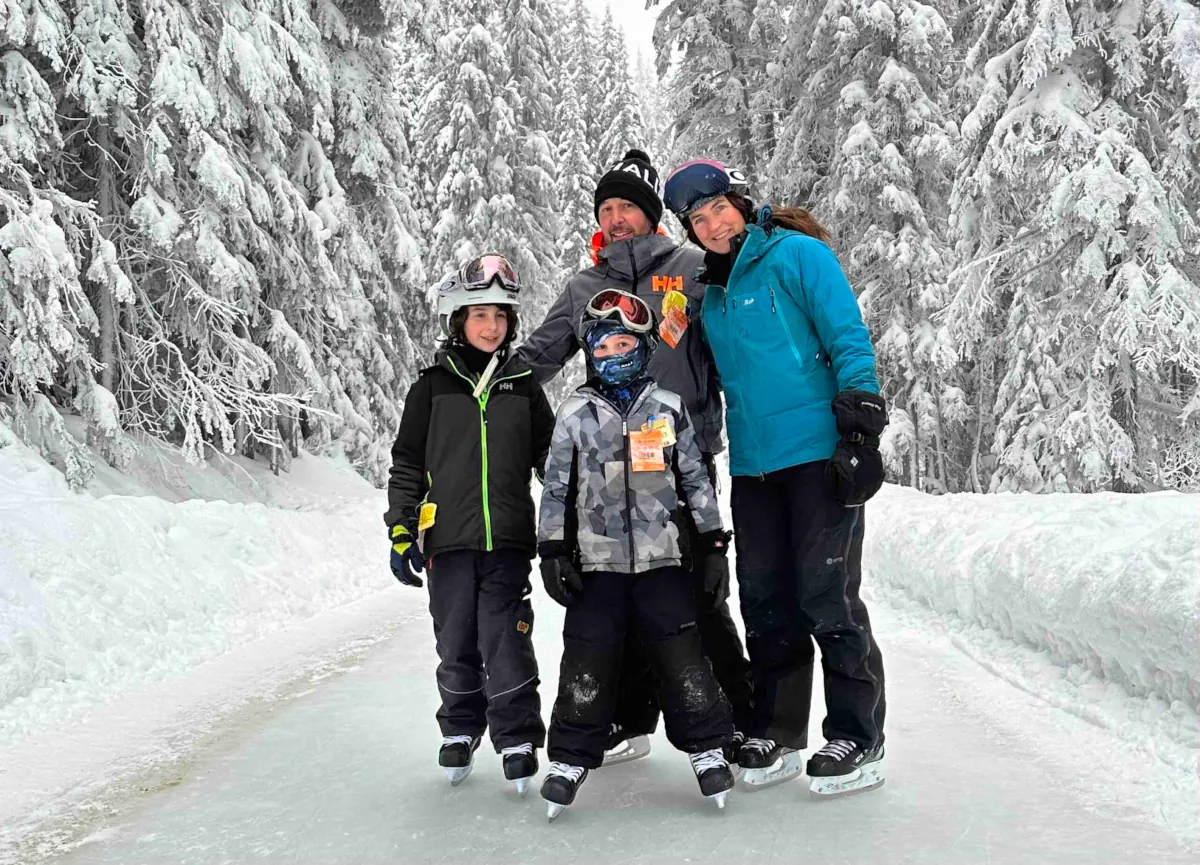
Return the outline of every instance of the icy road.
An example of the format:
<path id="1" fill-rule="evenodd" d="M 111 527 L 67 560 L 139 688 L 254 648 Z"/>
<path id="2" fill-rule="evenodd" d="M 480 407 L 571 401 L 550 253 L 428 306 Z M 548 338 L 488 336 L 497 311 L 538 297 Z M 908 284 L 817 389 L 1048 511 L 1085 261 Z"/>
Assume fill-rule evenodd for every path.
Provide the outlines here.
<path id="1" fill-rule="evenodd" d="M 754 794 L 736 792 L 723 815 L 700 797 L 686 758 L 672 750 L 660 732 L 647 759 L 592 773 L 574 806 L 551 826 L 536 790 L 523 802 L 502 778 L 499 760 L 484 742 L 471 778 L 452 790 L 436 764 L 434 649 L 429 621 L 414 614 L 342 671 L 295 690 L 288 699 L 242 709 L 183 764 L 178 778 L 109 804 L 112 817 L 92 820 L 86 836 L 55 846 L 24 847 L 24 858 L 61 863 L 567 863 L 893 863 L 1190 863 L 1199 861 L 1191 840 L 1171 830 L 1172 813 L 1185 813 L 1199 803 L 1174 800 L 1171 776 L 1105 732 L 996 678 L 913 615 L 875 603 L 875 618 L 888 669 L 888 783 L 878 791 L 830 802 L 810 801 L 805 778 Z M 544 713 L 548 718 L 560 648 L 561 612 L 540 596 L 536 631 L 543 668 Z M 382 592 L 372 603 L 410 606 L 417 600 Z M 820 744 L 818 711 L 810 742 Z"/>

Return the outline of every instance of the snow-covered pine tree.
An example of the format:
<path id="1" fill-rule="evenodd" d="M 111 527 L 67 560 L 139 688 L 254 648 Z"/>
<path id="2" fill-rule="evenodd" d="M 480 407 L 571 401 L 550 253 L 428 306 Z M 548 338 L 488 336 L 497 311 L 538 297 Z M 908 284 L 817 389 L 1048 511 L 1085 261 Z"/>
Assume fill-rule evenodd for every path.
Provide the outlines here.
<path id="1" fill-rule="evenodd" d="M 419 106 L 417 144 L 423 171 L 427 172 L 435 189 L 430 201 L 434 221 L 428 240 L 427 268 L 434 277 L 451 271 L 476 254 L 492 250 L 515 256 L 514 245 L 521 241 L 515 227 L 519 222 L 513 190 L 518 138 L 517 122 L 508 85 L 511 76 L 501 30 L 502 18 L 485 0 L 472 0 L 456 10 L 452 25 L 437 42 L 437 60 Z"/>
<path id="2" fill-rule="evenodd" d="M 597 128 L 601 130 L 596 153 L 597 168 L 609 165 L 624 155 L 630 147 L 646 147 L 647 133 L 639 101 L 635 93 L 629 67 L 628 52 L 623 31 L 615 24 L 610 7 L 607 7 L 600 29 L 599 67 L 596 78 L 602 90 Z"/>
<path id="3" fill-rule="evenodd" d="M 394 73 L 381 40 L 350 27 L 339 9 L 325 0 L 282 5 L 254 0 L 201 8 L 169 0 L 148 0 L 136 7 L 88 2 L 73 5 L 69 37 L 62 7 L 44 3 L 6 6 L 5 31 L 17 48 L 5 53 L 5 85 L 19 92 L 20 104 L 56 99 L 56 114 L 41 112 L 38 142 L 13 125 L 5 128 L 35 147 L 23 165 L 26 200 L 41 223 L 31 227 L 13 200 L 5 247 L 7 264 L 29 269 L 36 260 L 20 249 L 37 231 L 42 251 L 54 248 L 55 275 L 43 260 L 37 276 L 13 274 L 23 293 L 54 280 L 52 308 L 66 311 L 72 339 L 39 322 L 35 332 L 60 356 L 42 355 L 41 422 L 70 402 L 88 418 L 107 458 L 120 462 L 122 427 L 176 440 L 195 459 L 209 442 L 223 448 L 265 446 L 274 459 L 286 460 L 285 440 L 294 447 L 300 423 L 320 441 L 339 439 L 367 475 L 381 479 L 380 445 L 393 435 L 397 400 L 411 371 L 411 346 L 397 321 L 380 321 L 402 279 L 421 279 L 405 220 L 411 216 L 391 165 L 405 159 L 386 109 L 394 99 Z M 30 381 L 24 332 L 36 307 L 23 299 L 0 359 Z M 83 271 L 92 289 L 82 303 L 71 281 Z M 378 129 L 364 129 L 360 106 L 383 117 Z M 92 330 L 100 367 L 76 337 Z M 94 218 L 66 196 L 94 202 Z M 79 373 L 99 369 L 101 383 Z"/>
<path id="4" fill-rule="evenodd" d="M 557 185 L 559 171 L 557 143 L 563 131 L 556 127 L 558 71 L 565 61 L 555 47 L 554 9 L 550 0 L 506 0 L 504 43 L 507 49 L 510 75 L 507 91 L 515 106 L 517 146 L 514 156 L 513 191 L 516 223 L 510 228 L 514 236 L 508 247 L 527 288 L 521 302 L 525 333 L 538 325 L 561 287 L 559 240 L 560 206 Z"/>
<path id="5" fill-rule="evenodd" d="M 783 37 L 781 6 L 776 0 L 675 0 L 665 5 L 656 23 L 654 36 L 659 74 L 665 76 L 674 67 L 669 80 L 669 100 L 674 148 L 670 162 L 700 157 L 718 158 L 747 172 L 752 179 L 764 177 L 772 142 L 770 132 L 774 109 L 768 86 L 768 66 L 777 61 Z"/>
<path id="6" fill-rule="evenodd" d="M 956 360 L 933 318 L 944 304 L 944 284 L 949 261 L 945 206 L 954 164 L 953 130 L 944 113 L 938 87 L 952 47 L 950 29 L 936 8 L 914 0 L 829 0 L 793 9 L 790 38 L 777 68 L 778 86 L 789 112 L 781 123 L 770 174 L 776 199 L 787 202 L 803 196 L 835 235 L 833 243 L 857 292 L 875 341 L 881 382 L 894 419 L 883 445 L 894 474 L 911 485 L 944 491 L 957 488 L 965 467 L 952 466 L 950 427 L 963 419 L 963 394 L 954 376 Z"/>
<path id="7" fill-rule="evenodd" d="M 0 56 L 0 103 L 6 120 L 0 128 L 0 419 L 62 469 L 73 486 L 83 486 L 91 479 L 91 464 L 83 447 L 69 434 L 55 405 L 74 405 L 87 422 L 88 435 L 114 464 L 121 465 L 129 451 L 117 417 L 110 381 L 96 356 L 111 361 L 112 323 L 117 307 L 131 299 L 131 287 L 111 239 L 105 215 L 72 197 L 69 178 L 81 169 L 64 150 L 70 140 L 95 134 L 68 99 L 87 101 L 89 109 L 121 118 L 124 136 L 136 131 L 127 120 L 139 63 L 127 44 L 128 18 L 119 12 L 81 4 L 74 22 L 59 3 L 9 3 L 0 15 L 7 48 Z M 77 59 L 80 43 L 92 48 L 104 68 Z M 66 137 L 57 114 L 63 102 L 69 125 Z M 109 166 L 101 166 L 100 182 L 112 183 Z M 108 36 L 102 52 L 96 49 L 100 30 Z M 103 300 L 98 317 L 91 296 Z"/>
<path id="8" fill-rule="evenodd" d="M 978 363 L 980 398 L 993 401 L 996 427 L 991 449 L 997 462 L 988 485 L 992 490 L 1142 489 L 1163 477 L 1162 451 L 1184 431 L 1200 374 L 1200 274 L 1196 223 L 1197 130 L 1195 9 L 1177 0 L 1110 2 L 1106 0 L 994 0 L 981 6 L 966 67 L 977 77 L 964 88 L 975 97 L 961 127 L 967 151 L 951 202 L 961 239 L 958 249 L 964 272 L 946 319 Z"/>

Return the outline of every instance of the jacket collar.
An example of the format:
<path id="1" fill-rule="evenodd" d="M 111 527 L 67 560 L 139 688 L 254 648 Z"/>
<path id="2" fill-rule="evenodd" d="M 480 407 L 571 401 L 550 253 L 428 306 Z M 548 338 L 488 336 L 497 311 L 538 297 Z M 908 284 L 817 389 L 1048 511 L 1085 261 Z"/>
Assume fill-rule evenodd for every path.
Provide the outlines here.
<path id="1" fill-rule="evenodd" d="M 598 266 L 606 266 L 609 273 L 623 280 L 632 282 L 655 271 L 660 263 L 678 249 L 677 244 L 660 228 L 658 233 L 636 237 L 600 246 L 596 253 L 596 258 Z"/>
<path id="2" fill-rule="evenodd" d="M 450 372 L 458 376 L 467 378 L 473 382 L 478 381 L 479 376 L 469 370 L 466 364 L 456 352 L 452 346 L 445 346 L 436 353 L 436 364 Z M 496 380 L 503 376 L 507 376 L 524 371 L 528 368 L 518 355 L 509 348 L 499 350 L 500 361 L 492 380 Z"/>
<path id="3" fill-rule="evenodd" d="M 632 401 L 627 411 L 623 412 L 599 387 L 595 385 L 593 380 L 588 381 L 576 388 L 577 393 L 594 403 L 601 403 L 615 412 L 618 416 L 627 417 L 642 403 L 655 388 L 655 384 L 652 378 L 646 378 L 644 385 L 641 390 Z"/>
<path id="4" fill-rule="evenodd" d="M 790 233 L 795 233 L 777 227 L 771 221 L 772 211 L 769 205 L 765 205 L 758 211 L 755 223 L 748 223 L 743 231 L 731 240 L 731 244 L 729 269 L 725 272 L 726 282 L 720 282 L 708 276 L 708 264 L 698 276 L 699 281 L 706 284 L 726 286 L 731 279 L 733 273 L 739 266 L 743 269 L 764 256 L 772 247 Z"/>

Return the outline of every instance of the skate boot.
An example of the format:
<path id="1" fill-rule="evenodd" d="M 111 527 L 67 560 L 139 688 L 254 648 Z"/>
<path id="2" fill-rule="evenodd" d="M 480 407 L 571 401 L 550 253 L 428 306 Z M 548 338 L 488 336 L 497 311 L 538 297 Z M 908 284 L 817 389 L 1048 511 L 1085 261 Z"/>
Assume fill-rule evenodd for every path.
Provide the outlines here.
<path id="1" fill-rule="evenodd" d="M 447 736 L 443 740 L 439 753 L 439 765 L 443 767 L 452 786 L 458 786 L 472 771 L 474 753 L 480 745 L 481 737 L 463 736 Z"/>
<path id="2" fill-rule="evenodd" d="M 559 762 L 552 762 L 544 779 L 541 789 L 541 795 L 548 803 L 548 821 L 553 822 L 566 807 L 572 804 L 579 788 L 587 778 L 588 769 Z"/>
<path id="3" fill-rule="evenodd" d="M 719 809 L 724 810 L 728 793 L 736 783 L 728 762 L 720 748 L 688 755 L 704 796 L 715 801 Z"/>
<path id="4" fill-rule="evenodd" d="M 801 754 L 770 739 L 750 738 L 746 740 L 739 753 L 739 765 L 743 769 L 742 782 L 747 792 L 754 792 L 782 783 L 798 776 L 804 770 Z"/>
<path id="5" fill-rule="evenodd" d="M 523 799 L 527 796 L 530 779 L 538 772 L 538 762 L 534 746 L 529 743 L 508 747 L 501 750 L 505 779 L 515 781 L 518 794 Z"/>
<path id="6" fill-rule="evenodd" d="M 812 756 L 807 767 L 810 778 L 810 795 L 815 799 L 828 799 L 876 789 L 885 782 L 885 774 L 883 760 L 885 749 L 881 746 L 865 750 L 857 743 L 847 740 L 831 740 Z"/>
<path id="7" fill-rule="evenodd" d="M 650 752 L 650 743 L 647 735 L 641 734 L 630 735 L 626 730 L 619 725 L 613 723 L 602 764 L 602 768 L 638 759 L 647 756 Z"/>
<path id="8" fill-rule="evenodd" d="M 745 734 L 740 732 L 735 732 L 732 740 L 729 745 L 726 745 L 723 750 L 725 758 L 728 763 L 736 778 L 740 778 L 742 773 L 742 768 L 739 762 L 740 756 L 740 752 L 746 740 Z"/>

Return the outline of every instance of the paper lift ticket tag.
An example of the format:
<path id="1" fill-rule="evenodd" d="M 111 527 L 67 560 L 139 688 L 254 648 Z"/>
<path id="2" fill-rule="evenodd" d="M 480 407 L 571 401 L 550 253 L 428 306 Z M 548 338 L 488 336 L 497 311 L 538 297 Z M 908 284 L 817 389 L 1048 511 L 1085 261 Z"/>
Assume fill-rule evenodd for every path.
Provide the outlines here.
<path id="1" fill-rule="evenodd" d="M 666 469 L 663 448 L 663 440 L 661 431 L 653 429 L 648 431 L 634 431 L 630 432 L 631 467 L 634 472 L 662 471 Z"/>
<path id="2" fill-rule="evenodd" d="M 673 349 L 675 348 L 686 331 L 689 323 L 685 313 L 676 307 L 671 309 L 663 318 L 659 328 L 660 337 Z"/>
<path id="3" fill-rule="evenodd" d="M 649 429 L 653 431 L 660 431 L 662 438 L 662 443 L 665 448 L 676 444 L 676 440 L 670 416 L 652 416 L 650 420 Z"/>
<path id="4" fill-rule="evenodd" d="M 419 516 L 419 520 L 418 531 L 424 532 L 435 524 L 437 506 L 436 503 L 426 503 L 421 505 Z"/>

